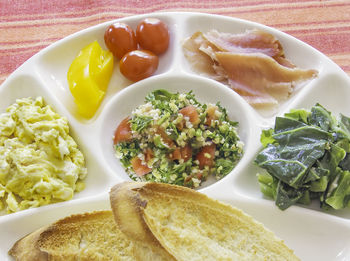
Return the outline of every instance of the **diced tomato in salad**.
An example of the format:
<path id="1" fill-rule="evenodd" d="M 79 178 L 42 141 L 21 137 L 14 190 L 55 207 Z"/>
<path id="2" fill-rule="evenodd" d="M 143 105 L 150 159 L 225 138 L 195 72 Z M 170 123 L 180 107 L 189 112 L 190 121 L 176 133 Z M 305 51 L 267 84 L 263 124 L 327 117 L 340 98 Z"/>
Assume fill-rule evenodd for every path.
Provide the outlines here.
<path id="1" fill-rule="evenodd" d="M 148 148 L 147 147 L 145 154 L 144 152 L 145 158 L 145 162 L 147 162 L 147 163 L 154 158 L 154 153 L 152 149 Z"/>
<path id="2" fill-rule="evenodd" d="M 174 142 L 166 133 L 161 127 L 157 126 L 156 129 L 155 135 L 156 134 L 160 135 L 164 143 L 170 148 L 174 147 L 175 146 Z"/>
<path id="3" fill-rule="evenodd" d="M 206 111 L 207 115 L 206 114 L 206 119 L 205 124 L 209 126 L 211 125 L 213 121 L 218 119 L 217 115 L 216 117 L 216 112 L 218 109 L 218 107 L 216 106 L 209 106 Z"/>
<path id="4" fill-rule="evenodd" d="M 134 171 L 138 176 L 142 176 L 150 172 L 151 172 L 152 169 L 150 168 L 145 164 L 144 164 L 140 158 L 136 156 L 137 157 L 132 158 L 130 162 L 131 162 L 132 167 Z"/>
<path id="5" fill-rule="evenodd" d="M 196 127 L 200 122 L 199 114 L 198 113 L 195 106 L 191 105 L 189 105 L 185 107 L 181 109 L 180 109 L 178 113 L 182 114 L 184 117 L 188 117 L 190 122 L 191 122 L 194 127 Z M 177 127 L 181 130 L 183 129 L 185 122 L 185 120 L 184 120 L 178 124 Z"/>
<path id="6" fill-rule="evenodd" d="M 132 138 L 131 126 L 130 121 L 130 117 L 126 117 L 128 118 L 123 119 L 121 123 L 118 126 L 115 132 L 114 137 L 114 144 L 125 141 L 130 141 Z"/>
<path id="7" fill-rule="evenodd" d="M 175 148 L 175 149 L 170 155 L 170 159 L 173 160 L 179 160 L 183 159 L 184 161 L 185 162 L 192 158 L 192 150 L 191 146 L 187 144 L 187 145 L 183 147 L 179 147 Z"/>
<path id="8" fill-rule="evenodd" d="M 214 165 L 214 161 L 215 155 L 216 146 L 213 142 L 213 144 L 202 147 L 200 151 L 197 153 L 196 158 L 199 162 L 199 168 L 202 169 L 206 166 L 211 167 Z"/>

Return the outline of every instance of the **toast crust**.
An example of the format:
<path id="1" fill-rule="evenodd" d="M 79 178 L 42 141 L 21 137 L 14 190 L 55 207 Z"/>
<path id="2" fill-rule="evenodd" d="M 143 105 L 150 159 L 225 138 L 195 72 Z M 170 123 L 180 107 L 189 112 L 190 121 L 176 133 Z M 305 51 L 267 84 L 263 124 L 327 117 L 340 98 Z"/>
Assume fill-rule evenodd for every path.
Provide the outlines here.
<path id="1" fill-rule="evenodd" d="M 94 212 L 72 215 L 62 219 L 48 226 L 42 228 L 17 241 L 8 253 L 13 256 L 17 260 L 33 261 L 56 260 L 126 260 L 139 260 L 135 257 L 134 250 L 134 246 L 117 227 L 114 221 L 113 215 L 111 211 L 94 211 Z"/>
<path id="2" fill-rule="evenodd" d="M 40 249 L 38 245 L 38 238 L 39 240 L 41 233 L 48 227 L 44 227 L 34 232 L 29 234 L 16 242 L 12 248 L 8 251 L 8 254 L 12 256 L 17 260 L 29 261 L 32 260 L 44 261 L 49 260 L 48 258 L 48 254 L 45 252 L 40 251 Z"/>
<path id="3" fill-rule="evenodd" d="M 147 183 L 141 182 L 126 182 L 124 183 L 118 184 L 113 187 L 110 192 L 110 201 L 116 224 L 118 225 L 120 230 L 128 236 L 128 238 L 137 242 L 138 246 L 142 246 L 143 249 L 148 249 L 156 255 L 158 255 L 159 260 L 175 260 L 174 257 L 165 250 L 150 230 L 147 225 L 144 219 L 143 210 L 148 203 L 140 197 L 137 192 L 140 189 Z"/>

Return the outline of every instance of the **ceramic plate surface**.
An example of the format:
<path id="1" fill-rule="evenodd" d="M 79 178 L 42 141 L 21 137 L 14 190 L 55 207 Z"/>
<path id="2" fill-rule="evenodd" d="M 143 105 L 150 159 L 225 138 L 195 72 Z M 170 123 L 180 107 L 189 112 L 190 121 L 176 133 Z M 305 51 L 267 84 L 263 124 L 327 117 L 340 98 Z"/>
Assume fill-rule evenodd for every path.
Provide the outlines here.
<path id="1" fill-rule="evenodd" d="M 256 177 L 258 170 L 253 161 L 261 147 L 259 139 L 261 130 L 273 126 L 275 116 L 283 114 L 293 108 L 310 108 L 318 102 L 337 115 L 339 112 L 350 117 L 350 81 L 346 73 L 324 55 L 306 44 L 280 31 L 255 23 L 227 17 L 195 13 L 156 13 L 119 19 L 135 29 L 139 21 L 146 17 L 157 17 L 169 25 L 171 41 L 168 51 L 160 57 L 159 67 L 154 76 L 135 83 L 130 82 L 123 77 L 116 65 L 105 97 L 95 116 L 88 121 L 78 117 L 72 95 L 69 90 L 66 78 L 67 71 L 74 58 L 83 47 L 95 40 L 106 50 L 103 38 L 106 27 L 116 21 L 104 23 L 74 34 L 50 46 L 31 58 L 13 73 L 0 87 L 0 113 L 18 98 L 43 96 L 47 104 L 51 105 L 60 115 L 67 117 L 70 125 L 72 135 L 85 155 L 88 171 L 85 190 L 75 195 L 73 200 L 7 215 L 0 216 L 0 260 L 12 260 L 6 253 L 18 239 L 40 227 L 51 223 L 70 214 L 103 209 L 110 209 L 108 193 L 112 186 L 129 178 L 114 155 L 112 144 L 113 132 L 120 121 L 131 113 L 132 109 L 144 102 L 145 95 L 152 90 L 161 88 L 173 91 L 192 91 L 201 102 L 220 102 L 227 109 L 230 119 L 239 122 L 239 135 L 245 144 L 243 157 L 231 173 L 217 183 L 207 182 L 198 190 L 210 196 L 231 204 L 251 215 L 275 233 L 303 260 L 350 260 L 350 209 L 338 211 L 322 211 L 316 204 L 309 206 L 295 205 L 284 211 L 279 210 L 272 200 L 263 197 Z M 318 70 L 319 75 L 300 89 L 287 101 L 282 104 L 274 115 L 264 116 L 253 109 L 237 94 L 222 84 L 193 73 L 182 52 L 182 40 L 199 30 L 205 32 L 211 29 L 216 29 L 223 32 L 238 33 L 255 28 L 262 29 L 275 35 L 281 42 L 287 58 L 299 67 Z"/>

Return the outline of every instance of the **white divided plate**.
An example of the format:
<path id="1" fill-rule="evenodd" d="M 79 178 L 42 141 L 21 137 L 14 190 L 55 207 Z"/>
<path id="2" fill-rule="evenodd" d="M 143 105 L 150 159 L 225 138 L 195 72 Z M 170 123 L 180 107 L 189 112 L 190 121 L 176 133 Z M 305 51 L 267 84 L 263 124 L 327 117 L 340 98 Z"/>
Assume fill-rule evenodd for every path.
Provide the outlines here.
<path id="1" fill-rule="evenodd" d="M 281 106 L 276 115 L 282 114 L 292 108 L 309 108 L 318 102 L 336 114 L 341 113 L 350 117 L 350 79 L 340 68 L 324 55 L 302 42 L 280 31 L 255 23 L 227 17 L 195 13 L 156 13 L 119 19 L 118 21 L 128 23 L 134 30 L 140 20 L 146 17 L 157 17 L 169 25 L 171 41 L 168 51 L 160 57 L 159 68 L 154 76 L 134 84 L 123 77 L 116 66 L 105 98 L 94 117 L 87 121 L 80 118 L 75 111 L 75 105 L 67 84 L 66 75 L 71 62 L 81 49 L 96 39 L 102 47 L 106 49 L 103 38 L 104 31 L 113 21 L 92 27 L 72 35 L 50 46 L 31 58 L 13 73 L 0 87 L 0 113 L 18 98 L 42 96 L 59 114 L 68 118 L 73 136 L 86 157 L 88 172 L 85 190 L 75 195 L 73 200 L 7 215 L 0 216 L 0 260 L 12 260 L 6 253 L 16 240 L 40 227 L 53 222 L 70 214 L 110 208 L 108 194 L 110 187 L 129 178 L 113 154 L 112 135 L 118 123 L 138 105 L 143 103 L 145 95 L 152 90 L 161 88 L 173 91 L 187 91 L 192 90 L 201 102 L 220 102 L 228 111 L 230 118 L 239 122 L 239 133 L 245 144 L 244 156 L 234 170 L 223 179 L 213 184 L 205 184 L 199 191 L 240 208 L 277 234 L 303 260 L 350 260 L 350 209 L 338 211 L 323 211 L 316 205 L 307 206 L 295 205 L 284 211 L 279 210 L 272 200 L 263 197 L 256 178 L 257 168 L 253 163 L 254 157 L 261 148 L 259 141 L 261 129 L 273 126 L 274 116 L 263 116 L 255 111 L 239 96 L 228 88 L 214 81 L 199 76 L 192 72 L 183 54 L 181 47 L 182 40 L 198 30 L 203 31 L 214 29 L 224 32 L 239 33 L 249 29 L 258 28 L 274 34 L 281 42 L 285 50 L 286 57 L 301 68 L 315 69 L 319 71 L 319 76 L 303 87 Z"/>

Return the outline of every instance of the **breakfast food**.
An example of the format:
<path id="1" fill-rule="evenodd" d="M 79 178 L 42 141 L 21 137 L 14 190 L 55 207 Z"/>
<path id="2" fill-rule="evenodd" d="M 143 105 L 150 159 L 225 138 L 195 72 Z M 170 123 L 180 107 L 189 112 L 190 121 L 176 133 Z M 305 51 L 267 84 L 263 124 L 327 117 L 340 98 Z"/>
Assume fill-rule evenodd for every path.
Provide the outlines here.
<path id="1" fill-rule="evenodd" d="M 157 18 L 146 18 L 139 22 L 136 32 L 127 24 L 119 22 L 110 25 L 105 32 L 104 36 L 104 40 L 108 49 L 112 52 L 117 59 L 119 59 L 120 71 L 127 79 L 134 82 L 142 80 L 152 75 L 157 70 L 159 61 L 158 55 L 165 53 L 169 45 L 169 31 L 167 25 Z"/>
<path id="2" fill-rule="evenodd" d="M 168 27 L 165 23 L 160 20 L 156 18 L 146 18 L 139 23 L 137 27 L 136 33 L 136 37 L 139 44 L 142 49 L 148 50 L 158 55 L 162 54 L 168 49 L 169 43 L 169 31 Z"/>
<path id="3" fill-rule="evenodd" d="M 125 54 L 129 52 L 137 49 L 137 42 L 135 34 L 132 28 L 128 25 L 124 23 L 118 22 L 109 26 L 106 30 L 104 36 L 104 40 L 107 47 L 113 54 L 117 59 L 121 59 Z"/>
<path id="4" fill-rule="evenodd" d="M 0 114 L 0 209 L 5 209 L 9 213 L 53 203 L 72 199 L 74 193 L 85 189 L 84 180 L 87 174 L 84 157 L 73 138 L 69 134 L 69 128 L 67 119 L 57 114 L 50 106 L 45 104 L 42 97 L 37 97 L 36 99 L 28 98 L 17 99 L 15 103 L 8 107 L 4 113 Z"/>
<path id="5" fill-rule="evenodd" d="M 96 112 L 105 95 L 113 70 L 113 57 L 112 53 L 101 48 L 96 40 L 82 49 L 78 55 L 73 61 L 68 70 L 67 77 L 70 91 L 74 98 L 79 114 L 86 118 L 91 118 Z"/>
<path id="6" fill-rule="evenodd" d="M 125 234 L 129 238 L 152 249 L 163 248 L 177 260 L 299 260 L 287 246 L 270 231 L 251 217 L 236 208 L 219 202 L 189 188 L 159 183 L 138 183 L 125 182 L 112 187 L 110 194 L 110 200 L 116 223 Z"/>
<path id="7" fill-rule="evenodd" d="M 134 241 L 125 236 L 124 234 L 115 223 L 112 211 L 108 210 L 102 210 L 79 214 L 71 215 L 39 229 L 17 241 L 7 253 L 19 261 L 40 261 L 53 260 L 57 261 L 76 260 L 104 260 L 102 261 L 115 260 L 127 261 L 144 260 L 167 261 L 174 260 L 163 248 L 156 252 L 146 246 L 142 247 Z"/>
<path id="8" fill-rule="evenodd" d="M 42 225 L 47 225 L 72 213 L 91 211 L 104 207 L 108 208 L 106 198 L 111 182 L 129 180 L 120 161 L 114 157 L 114 147 L 111 140 L 115 129 L 124 118 L 131 115 L 132 110 L 144 103 L 145 95 L 155 88 L 165 88 L 170 92 L 182 91 L 193 89 L 195 96 L 203 103 L 222 101 L 221 105 L 227 109 L 230 121 L 239 121 L 239 135 L 244 144 L 244 156 L 229 174 L 213 184 L 214 177 L 210 175 L 207 182 L 196 188 L 201 192 L 223 200 L 247 211 L 273 231 L 303 260 L 316 259 L 332 260 L 346 255 L 346 251 L 340 255 L 341 250 L 347 249 L 348 237 L 350 230 L 348 225 L 349 209 L 331 210 L 326 212 L 318 208 L 319 200 L 312 199 L 313 204 L 309 206 L 294 205 L 285 211 L 280 211 L 275 204 L 274 200 L 264 197 L 260 191 L 256 173 L 260 171 L 259 180 L 271 184 L 272 176 L 262 175 L 264 170 L 252 165 L 260 147 L 258 141 L 261 128 L 273 127 L 274 117 L 264 118 L 259 115 L 231 89 L 220 84 L 191 72 L 183 53 L 180 41 L 198 29 L 204 33 L 213 28 L 229 32 L 243 32 L 247 28 L 252 28 L 253 23 L 235 19 L 202 14 L 186 14 L 150 14 L 160 18 L 169 25 L 171 39 L 169 49 L 159 57 L 159 67 L 155 73 L 159 75 L 134 84 L 121 75 L 118 64 L 114 68 L 113 74 L 103 101 L 90 122 L 81 118 L 77 113 L 65 79 L 68 68 L 74 57 L 85 44 L 97 40 L 101 47 L 106 49 L 103 40 L 103 32 L 112 22 L 102 24 L 75 34 L 42 51 L 13 74 L 0 88 L 1 107 L 2 111 L 17 98 L 27 97 L 29 95 L 44 95 L 46 101 L 63 116 L 67 116 L 73 130 L 72 134 L 78 144 L 82 148 L 89 167 L 89 175 L 86 180 L 86 187 L 82 193 L 74 194 L 73 200 L 38 208 L 23 211 L 0 217 L 1 243 L 0 260 L 14 260 L 6 254 L 14 243 L 26 234 L 35 230 Z M 264 29 L 278 37 L 285 50 L 285 56 L 302 69 L 318 69 L 320 76 L 298 91 L 290 99 L 276 110 L 279 117 L 288 110 L 303 105 L 309 109 L 316 101 L 321 102 L 335 112 L 342 111 L 346 116 L 350 106 L 347 102 L 349 94 L 347 78 L 337 65 L 311 47 L 283 33 L 256 24 L 257 27 Z M 92 223 L 88 222 L 97 238 L 91 236 L 91 244 L 85 248 L 82 240 L 82 252 L 70 252 L 71 246 L 78 246 L 76 238 L 70 244 L 70 238 L 81 234 L 76 230 L 67 236 L 68 240 L 55 238 L 62 247 L 63 258 L 69 260 L 63 253 L 71 255 L 89 253 L 103 253 L 108 261 L 112 259 L 111 250 L 99 237 L 106 236 L 106 241 L 110 240 L 113 218 L 108 210 L 108 221 L 105 215 L 97 214 L 102 218 L 97 230 Z M 136 31 L 137 24 L 145 15 L 117 20 L 126 23 Z M 206 147 L 201 153 L 204 163 L 212 158 L 211 147 Z M 174 151 L 174 156 L 186 159 L 188 155 L 188 147 Z M 117 140 L 127 138 L 131 133 L 122 131 L 114 136 Z M 337 202 L 346 202 L 347 196 L 341 200 L 340 192 L 346 187 L 342 185 L 334 195 L 339 195 Z M 346 171 L 338 179 L 343 185 L 348 178 Z M 138 164 L 141 171 L 148 171 L 148 166 Z M 89 214 L 81 214 L 84 221 Z M 324 185 L 322 176 L 318 185 Z M 99 259 L 95 255 L 86 259 Z M 143 161 L 135 159 L 134 165 Z M 142 249 L 147 249 L 148 240 Z M 129 250 L 130 245 L 125 245 L 125 250 Z M 114 62 L 120 62 L 115 55 Z M 321 238 L 318 234 L 328 235 Z M 132 254 L 136 254 L 137 250 L 132 250 Z M 313 180 L 313 186 L 318 184 Z M 322 248 L 327 251 L 317 251 Z M 205 253 L 202 259 L 206 260 Z M 337 184 L 335 179 L 332 184 Z M 106 246 L 102 251 L 101 246 Z"/>
<path id="9" fill-rule="evenodd" d="M 135 82 L 146 78 L 152 75 L 157 70 L 159 62 L 159 57 L 149 51 L 139 50 L 136 50 L 129 52 L 123 56 L 119 63 L 120 67 L 120 71 L 124 76 L 130 80 Z"/>
<path id="10" fill-rule="evenodd" d="M 14 244 L 14 246 L 10 249 L 9 254 L 17 260 L 37 261 L 40 260 L 136 260 L 132 250 L 134 246 L 117 227 L 111 211 L 96 211 L 90 213 L 78 214 L 66 217 L 48 226 L 41 228 L 25 237 Z"/>
<path id="11" fill-rule="evenodd" d="M 119 123 L 114 136 L 116 155 L 132 179 L 139 181 L 149 181 L 162 182 L 192 187 L 198 187 L 210 176 L 215 176 L 218 180 L 228 174 L 234 167 L 242 156 L 243 150 L 243 144 L 240 140 L 237 131 L 238 123 L 229 120 L 226 110 L 219 104 L 202 104 L 197 100 L 192 92 L 184 93 L 171 93 L 165 90 L 154 90 L 145 97 L 146 103 L 139 106 L 132 111 L 131 115 Z"/>
<path id="12" fill-rule="evenodd" d="M 282 117 L 276 117 L 274 128 L 262 131 L 261 139 L 264 149 L 256 156 L 255 163 L 268 172 L 258 174 L 258 178 L 263 194 L 274 199 L 278 207 L 283 210 L 296 203 L 309 204 L 312 199 L 318 199 L 323 209 L 341 209 L 350 205 L 350 118 L 340 114 L 339 120 L 319 104 L 315 104 L 310 110 L 300 109 L 293 110 Z"/>
<path id="13" fill-rule="evenodd" d="M 317 71 L 313 70 L 306 70 L 298 68 L 285 57 L 283 48 L 280 42 L 272 35 L 266 32 L 259 30 L 251 30 L 241 34 L 222 33 L 214 30 L 204 33 L 198 31 L 184 41 L 183 46 L 184 54 L 194 71 L 202 75 L 224 83 L 239 94 L 251 105 L 259 109 L 264 108 L 275 107 L 282 101 L 289 97 L 298 83 L 311 79 L 317 75 Z"/>
<path id="14" fill-rule="evenodd" d="M 219 202 L 191 189 L 173 185 L 157 183 L 125 182 L 113 187 L 110 192 L 111 210 L 97 211 L 69 216 L 47 226 L 40 228 L 16 242 L 8 252 L 18 261 L 25 260 L 29 261 L 40 260 L 174 260 L 299 260 L 289 248 L 269 230 L 249 216 L 234 207 Z"/>

